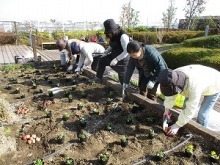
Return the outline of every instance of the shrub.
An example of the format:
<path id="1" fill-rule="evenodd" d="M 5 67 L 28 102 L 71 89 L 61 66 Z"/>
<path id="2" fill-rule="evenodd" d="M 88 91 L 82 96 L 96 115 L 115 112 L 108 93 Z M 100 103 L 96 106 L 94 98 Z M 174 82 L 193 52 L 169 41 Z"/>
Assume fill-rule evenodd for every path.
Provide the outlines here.
<path id="1" fill-rule="evenodd" d="M 215 35 L 211 36 L 205 37 L 200 37 L 198 38 L 185 40 L 183 43 L 184 46 L 189 47 L 197 47 L 212 48 L 220 48 L 220 35 Z"/>
<path id="2" fill-rule="evenodd" d="M 183 66 L 191 64 L 200 64 L 204 65 L 209 66 L 216 69 L 220 71 L 220 49 L 215 49 L 197 48 L 178 48 L 170 50 L 169 50 L 163 53 L 162 54 L 163 57 L 167 64 L 169 68 L 174 69 Z"/>

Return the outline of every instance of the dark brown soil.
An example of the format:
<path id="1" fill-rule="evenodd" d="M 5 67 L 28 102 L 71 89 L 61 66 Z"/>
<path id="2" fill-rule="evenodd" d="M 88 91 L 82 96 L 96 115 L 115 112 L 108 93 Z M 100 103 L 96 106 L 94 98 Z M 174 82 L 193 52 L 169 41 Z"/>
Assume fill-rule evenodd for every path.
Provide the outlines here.
<path id="1" fill-rule="evenodd" d="M 109 152 L 109 157 L 108 164 L 120 165 L 121 164 L 132 164 L 145 157 L 149 160 L 144 164 L 179 165 L 211 164 L 209 158 L 209 153 L 213 150 L 220 154 L 220 149 L 201 137 L 196 135 L 186 144 L 167 155 L 160 161 L 156 160 L 155 156 L 156 152 L 169 150 L 186 139 L 187 130 L 180 130 L 180 135 L 173 137 L 167 137 L 162 130 L 161 125 L 161 118 L 151 115 L 152 110 L 146 107 L 138 109 L 136 113 L 132 111 L 134 102 L 121 102 L 119 93 L 102 84 L 89 83 L 88 78 L 82 75 L 78 77 L 72 74 L 64 74 L 61 68 L 55 69 L 51 66 L 38 69 L 26 69 L 23 76 L 19 68 L 6 74 L 2 71 L 1 76 L 1 97 L 4 97 L 14 109 L 13 115 L 20 117 L 15 121 L 10 121 L 8 116 L 2 110 L 1 115 L 2 127 L 10 131 L 5 132 L 6 137 L 11 137 L 16 139 L 16 150 L 1 155 L 0 162 L 1 165 L 29 164 L 38 159 L 44 159 L 45 164 L 54 165 L 65 164 L 65 160 L 69 157 L 73 158 L 76 164 L 100 164 L 99 157 L 102 153 Z M 70 92 L 73 97 L 73 101 L 69 102 L 63 90 L 50 98 L 47 93 L 43 94 L 38 93 L 39 89 L 43 88 L 44 92 L 48 89 L 56 87 L 56 83 L 60 83 L 60 88 L 67 87 L 72 90 L 73 83 L 77 85 L 76 89 Z M 38 137 L 40 137 L 40 141 L 33 144 L 27 144 L 27 142 L 21 139 L 22 135 L 28 135 L 34 134 Z M 192 158 L 187 158 L 184 153 L 185 146 L 192 143 L 195 149 Z M 13 78 L 17 78 L 18 82 L 12 85 L 12 90 L 4 89 Z M 125 147 L 121 147 L 120 140 L 123 136 L 128 137 L 128 145 Z M 56 137 L 61 134 L 65 136 L 64 144 L 57 144 Z M 85 133 L 87 137 L 87 142 L 79 143 L 79 134 Z M 153 129 L 156 134 L 154 139 L 149 138 L 148 134 L 149 129 Z M 85 128 L 81 127 L 78 120 L 83 117 L 87 123 Z M 17 110 L 26 107 L 29 111 L 25 114 L 17 114 Z M 61 120 L 64 113 L 70 114 L 70 118 L 66 121 Z M 53 83 L 51 84 L 44 79 L 46 73 L 52 79 Z M 33 89 L 31 81 L 36 78 L 37 89 Z M 76 108 L 79 102 L 84 105 L 81 111 Z M 52 118 L 46 118 L 46 112 L 52 111 Z M 128 117 L 132 118 L 132 124 L 125 123 Z M 13 91 L 19 86 L 21 93 L 17 94 Z M 105 128 L 109 122 L 112 128 L 110 131 Z M 99 109 L 99 114 L 94 113 L 94 108 Z M 19 99 L 22 94 L 25 94 L 25 98 Z M 106 102 L 108 98 L 112 99 L 111 103 Z M 122 108 L 114 109 L 117 104 Z M 28 79 L 28 74 L 32 77 Z M 36 72 L 41 71 L 41 74 Z"/>

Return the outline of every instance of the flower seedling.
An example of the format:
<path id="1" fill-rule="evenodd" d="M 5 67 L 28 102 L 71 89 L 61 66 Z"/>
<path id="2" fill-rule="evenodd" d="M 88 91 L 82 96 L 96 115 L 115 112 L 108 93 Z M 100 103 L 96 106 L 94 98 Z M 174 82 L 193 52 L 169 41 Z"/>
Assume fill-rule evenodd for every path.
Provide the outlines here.
<path id="1" fill-rule="evenodd" d="M 86 134 L 82 133 L 80 134 L 79 135 L 79 140 L 82 144 L 82 142 L 86 142 L 87 138 Z"/>
<path id="2" fill-rule="evenodd" d="M 103 165 L 107 164 L 107 163 L 109 159 L 109 154 L 110 153 L 106 152 L 102 154 L 100 154 L 99 159 L 101 164 Z"/>
<path id="3" fill-rule="evenodd" d="M 185 154 L 187 157 L 191 157 L 193 154 L 194 150 L 194 146 L 192 145 L 188 145 L 185 149 Z"/>
<path id="4" fill-rule="evenodd" d="M 57 136 L 56 139 L 57 143 L 59 144 L 63 144 L 65 140 L 65 136 L 62 134 L 61 134 Z"/>
<path id="5" fill-rule="evenodd" d="M 165 155 L 163 151 L 158 151 L 156 154 L 157 161 L 158 160 L 162 160 L 163 159 Z"/>
<path id="6" fill-rule="evenodd" d="M 68 97 L 68 101 L 71 102 L 73 101 L 73 97 L 72 94 L 69 94 Z"/>
<path id="7" fill-rule="evenodd" d="M 82 90 L 80 94 L 82 98 L 86 98 L 87 96 L 87 94 L 83 91 Z"/>
<path id="8" fill-rule="evenodd" d="M 32 81 L 32 89 L 36 89 L 37 87 L 36 83 Z"/>
<path id="9" fill-rule="evenodd" d="M 44 78 L 45 81 L 48 81 L 49 76 L 47 75 L 45 75 Z"/>
<path id="10" fill-rule="evenodd" d="M 42 159 L 38 159 L 32 163 L 35 165 L 44 165 L 44 161 Z"/>
<path id="11" fill-rule="evenodd" d="M 93 109 L 93 113 L 98 115 L 99 113 L 99 109 L 95 108 Z"/>
<path id="12" fill-rule="evenodd" d="M 121 139 L 121 145 L 122 147 L 126 147 L 128 144 L 128 138 L 125 136 L 124 135 Z"/>
<path id="13" fill-rule="evenodd" d="M 20 93 L 20 88 L 16 88 L 15 92 L 16 94 Z"/>
<path id="14" fill-rule="evenodd" d="M 132 117 L 130 116 L 129 115 L 126 119 L 126 123 L 129 124 L 131 124 L 133 121 Z"/>
<path id="15" fill-rule="evenodd" d="M 67 97 L 70 95 L 70 91 L 68 90 L 64 90 L 64 94 L 66 98 Z"/>
<path id="16" fill-rule="evenodd" d="M 107 98 L 106 101 L 107 104 L 111 104 L 113 100 L 112 98 Z"/>
<path id="17" fill-rule="evenodd" d="M 83 128 L 85 128 L 87 124 L 85 118 L 84 119 L 83 117 L 79 119 L 79 125 Z"/>
<path id="18" fill-rule="evenodd" d="M 107 131 L 111 131 L 112 128 L 111 123 L 107 123 L 106 125 L 106 129 Z"/>
<path id="19" fill-rule="evenodd" d="M 219 161 L 220 157 L 219 155 L 217 155 L 216 151 L 211 151 L 210 157 L 210 161 L 216 163 Z"/>
<path id="20" fill-rule="evenodd" d="M 65 121 L 67 121 L 70 117 L 71 116 L 67 113 L 63 114 L 62 120 L 63 119 Z"/>
<path id="21" fill-rule="evenodd" d="M 150 139 L 153 139 L 155 137 L 155 133 L 153 129 L 149 129 L 148 135 Z"/>
<path id="22" fill-rule="evenodd" d="M 83 106 L 83 104 L 82 103 L 78 103 L 77 105 L 77 109 L 80 110 L 82 110 Z"/>
<path id="23" fill-rule="evenodd" d="M 49 90 L 48 92 L 48 96 L 50 97 L 54 97 L 52 96 L 54 95 L 52 91 Z"/>
<path id="24" fill-rule="evenodd" d="M 69 159 L 68 157 L 65 161 L 65 165 L 74 165 L 74 159 L 69 157 Z"/>
<path id="25" fill-rule="evenodd" d="M 45 114 L 46 112 L 46 117 L 49 118 L 53 117 L 52 116 L 52 112 L 50 111 L 46 111 Z"/>

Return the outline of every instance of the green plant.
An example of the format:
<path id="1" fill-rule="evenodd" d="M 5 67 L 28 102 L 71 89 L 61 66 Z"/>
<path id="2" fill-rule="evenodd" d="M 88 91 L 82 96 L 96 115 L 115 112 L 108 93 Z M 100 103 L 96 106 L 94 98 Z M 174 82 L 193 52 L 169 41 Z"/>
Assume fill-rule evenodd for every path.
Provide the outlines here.
<path id="1" fill-rule="evenodd" d="M 122 147 L 126 147 L 128 144 L 128 138 L 126 136 L 122 136 L 121 141 L 121 145 Z"/>
<path id="2" fill-rule="evenodd" d="M 101 153 L 99 159 L 102 164 L 106 164 L 109 159 L 109 154 L 110 153 L 106 152 L 102 154 Z"/>
<path id="3" fill-rule="evenodd" d="M 82 109 L 84 105 L 83 106 L 83 102 L 82 104 L 81 102 L 77 104 L 77 109 L 80 110 Z"/>
<path id="4" fill-rule="evenodd" d="M 44 165 L 44 161 L 42 159 L 38 159 L 32 163 L 35 165 Z"/>
<path id="5" fill-rule="evenodd" d="M 72 102 L 73 98 L 74 97 L 70 94 L 69 93 L 68 98 L 69 102 Z"/>
<path id="6" fill-rule="evenodd" d="M 149 129 L 149 130 L 148 134 L 149 138 L 153 139 L 155 137 L 155 133 L 153 129 Z"/>
<path id="7" fill-rule="evenodd" d="M 61 118 L 65 121 L 66 121 L 70 118 L 70 114 L 66 113 L 62 115 L 64 116 Z"/>
<path id="8" fill-rule="evenodd" d="M 194 146 L 192 145 L 188 145 L 185 149 L 185 153 L 187 157 L 191 157 L 189 156 L 193 155 L 194 150 Z"/>
<path id="9" fill-rule="evenodd" d="M 107 123 L 106 126 L 106 130 L 111 131 L 112 128 L 111 123 Z"/>
<path id="10" fill-rule="evenodd" d="M 59 135 L 55 138 L 57 142 L 57 143 L 61 144 L 64 143 L 65 139 L 65 136 L 62 134 Z"/>
<path id="11" fill-rule="evenodd" d="M 79 122 L 80 126 L 84 128 L 85 126 L 86 128 L 86 123 L 87 125 L 85 118 L 81 117 L 79 120 Z"/>
<path id="12" fill-rule="evenodd" d="M 45 114 L 46 112 L 46 117 L 49 118 L 53 117 L 52 116 L 52 112 L 50 111 L 46 111 Z"/>
<path id="13" fill-rule="evenodd" d="M 111 74 L 109 78 L 116 82 L 119 82 L 119 78 L 117 74 Z"/>
<path id="14" fill-rule="evenodd" d="M 158 151 L 156 154 L 157 159 L 160 160 L 163 158 L 164 158 L 165 155 L 163 151 Z"/>
<path id="15" fill-rule="evenodd" d="M 79 140 L 80 142 L 84 142 L 88 139 L 87 138 L 86 134 L 82 133 L 80 134 L 79 135 Z"/>
<path id="16" fill-rule="evenodd" d="M 219 154 L 218 156 L 216 152 L 217 151 L 211 151 L 210 157 L 210 161 L 213 162 L 218 162 L 220 158 Z"/>
<path id="17" fill-rule="evenodd" d="M 107 98 L 106 101 L 107 104 L 109 104 L 114 100 L 111 98 Z"/>
<path id="18" fill-rule="evenodd" d="M 65 164 L 68 165 L 74 165 L 74 159 L 72 158 L 68 158 L 65 160 Z"/>
<path id="19" fill-rule="evenodd" d="M 134 86 L 138 86 L 138 81 L 136 80 L 131 79 L 130 82 L 130 84 Z"/>

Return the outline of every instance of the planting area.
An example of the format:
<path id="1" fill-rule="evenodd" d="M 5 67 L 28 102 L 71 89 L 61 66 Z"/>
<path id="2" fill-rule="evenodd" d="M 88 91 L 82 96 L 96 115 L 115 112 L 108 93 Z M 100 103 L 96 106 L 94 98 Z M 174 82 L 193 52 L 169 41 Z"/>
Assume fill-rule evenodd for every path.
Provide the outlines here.
<path id="1" fill-rule="evenodd" d="M 40 165 L 42 161 L 46 164 L 52 165 L 69 164 L 73 163 L 82 165 L 85 164 L 112 164 L 116 165 L 125 164 L 133 164 L 145 158 L 148 160 L 143 164 L 161 164 L 166 165 L 177 164 L 191 165 L 200 164 L 219 164 L 210 162 L 210 153 L 215 150 L 218 155 L 220 152 L 220 148 L 201 136 L 195 135 L 185 144 L 166 154 L 160 160 L 155 156 L 157 152 L 171 149 L 188 138 L 186 136 L 189 132 L 182 129 L 177 137 L 167 137 L 164 133 L 161 126 L 162 125 L 161 116 L 155 116 L 154 109 L 149 108 L 130 101 L 122 102 L 120 94 L 105 85 L 92 82 L 89 82 L 87 77 L 83 75 L 77 76 L 73 74 L 65 74 L 64 69 L 54 65 L 49 65 L 36 68 L 26 67 L 25 65 L 15 68 L 14 66 L 3 68 L 0 74 L 1 80 L 1 104 L 0 117 L 1 121 L 0 146 L 0 165 L 31 164 L 36 164 Z M 192 152 L 192 157 L 187 157 L 185 153 L 185 148 L 191 144 Z M 47 91 L 53 89 L 52 93 Z"/>

